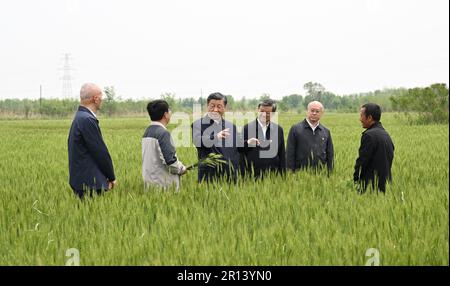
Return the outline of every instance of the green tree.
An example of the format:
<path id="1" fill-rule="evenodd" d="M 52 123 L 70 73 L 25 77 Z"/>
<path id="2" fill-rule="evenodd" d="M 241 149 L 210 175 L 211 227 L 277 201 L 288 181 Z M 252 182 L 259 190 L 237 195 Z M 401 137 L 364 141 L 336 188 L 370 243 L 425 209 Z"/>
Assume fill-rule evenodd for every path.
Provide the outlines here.
<path id="1" fill-rule="evenodd" d="M 323 85 L 319 83 L 318 83 L 309 82 L 304 85 L 304 89 L 306 90 L 306 95 L 304 101 L 304 107 L 306 108 L 309 103 L 313 101 L 318 101 L 322 103 L 326 109 L 336 110 L 338 105 L 339 105 L 336 99 L 335 100 L 336 96 L 334 93 L 327 91 Z"/>
<path id="2" fill-rule="evenodd" d="M 279 106 L 281 111 L 290 111 L 288 110 L 297 111 L 301 106 L 303 101 L 303 97 L 300 95 L 296 94 L 292 94 L 287 96 L 282 97 L 281 102 L 280 100 Z"/>
<path id="3" fill-rule="evenodd" d="M 189 98 L 183 98 L 180 103 L 180 105 L 182 109 L 187 111 L 192 110 L 193 106 L 195 102 L 195 99 L 191 97 Z"/>
<path id="4" fill-rule="evenodd" d="M 428 124 L 433 123 L 449 123 L 449 90 L 445 83 L 437 83 L 425 88 L 415 88 L 409 89 L 406 93 L 391 97 L 394 110 L 402 111 L 412 123 Z M 413 113 L 417 113 L 418 117 L 414 118 Z"/>
<path id="5" fill-rule="evenodd" d="M 266 93 L 264 93 L 260 96 L 259 101 L 261 102 L 268 99 L 272 99 L 270 98 L 270 94 Z"/>
<path id="6" fill-rule="evenodd" d="M 175 98 L 175 93 L 165 92 L 166 93 L 162 93 L 160 97 L 168 103 L 171 110 L 174 110 L 178 108 L 178 106 L 177 102 Z"/>
<path id="7" fill-rule="evenodd" d="M 106 97 L 103 104 L 103 108 L 101 109 L 105 110 L 108 115 L 108 116 L 112 116 L 117 112 L 118 106 L 118 97 L 116 94 L 115 88 L 112 86 L 106 86 L 104 89 L 104 93 Z"/>
<path id="8" fill-rule="evenodd" d="M 318 100 L 319 102 L 320 98 L 320 96 L 324 91 L 325 93 L 325 88 L 319 83 L 307 82 L 309 83 L 305 83 L 303 87 L 304 88 L 306 92 L 306 96 L 310 97 L 311 99 L 311 101 Z"/>
<path id="9" fill-rule="evenodd" d="M 227 101 L 227 110 L 234 110 L 235 106 L 235 103 L 236 101 L 232 95 L 226 95 Z"/>

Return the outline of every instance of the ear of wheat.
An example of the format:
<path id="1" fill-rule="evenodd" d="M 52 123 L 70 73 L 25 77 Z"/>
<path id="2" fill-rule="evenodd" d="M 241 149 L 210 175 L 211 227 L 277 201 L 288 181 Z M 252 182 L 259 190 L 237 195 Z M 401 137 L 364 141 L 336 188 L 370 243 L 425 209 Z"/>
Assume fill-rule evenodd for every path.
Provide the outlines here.
<path id="1" fill-rule="evenodd" d="M 227 162 L 223 157 L 221 154 L 213 153 L 209 153 L 208 156 L 198 161 L 198 162 L 187 167 L 187 170 L 190 170 L 199 166 L 200 165 L 205 165 L 211 167 L 217 167 Z"/>

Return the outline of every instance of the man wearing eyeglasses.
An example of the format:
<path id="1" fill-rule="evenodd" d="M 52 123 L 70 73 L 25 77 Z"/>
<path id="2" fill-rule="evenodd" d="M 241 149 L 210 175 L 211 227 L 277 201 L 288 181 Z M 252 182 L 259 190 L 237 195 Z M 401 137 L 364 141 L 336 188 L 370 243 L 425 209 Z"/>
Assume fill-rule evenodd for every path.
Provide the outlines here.
<path id="1" fill-rule="evenodd" d="M 227 97 L 220 93 L 211 93 L 207 99 L 207 114 L 202 118 L 195 121 L 192 125 L 193 142 L 197 150 L 199 160 L 206 158 L 211 153 L 221 154 L 228 163 L 214 167 L 200 164 L 198 171 L 198 182 L 204 181 L 209 182 L 223 178 L 230 181 L 236 181 L 239 164 L 238 139 L 236 127 L 233 123 L 226 121 L 223 117 L 225 113 L 227 105 Z"/>
<path id="2" fill-rule="evenodd" d="M 317 101 L 313 101 L 308 104 L 307 109 L 307 117 L 302 121 L 291 127 L 288 137 L 287 144 L 287 168 L 293 171 L 301 169 L 311 168 L 318 170 L 325 166 L 326 166 L 329 172 L 331 172 L 333 168 L 334 152 L 333 144 L 330 131 L 319 122 L 324 112 L 323 104 Z"/>

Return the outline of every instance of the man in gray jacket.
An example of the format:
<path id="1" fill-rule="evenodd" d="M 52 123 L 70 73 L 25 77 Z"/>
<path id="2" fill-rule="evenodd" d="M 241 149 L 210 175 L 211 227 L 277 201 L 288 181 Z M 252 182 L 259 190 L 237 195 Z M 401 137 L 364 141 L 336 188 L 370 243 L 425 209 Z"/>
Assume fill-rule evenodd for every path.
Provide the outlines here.
<path id="1" fill-rule="evenodd" d="M 148 104 L 147 109 L 152 121 L 150 125 L 145 132 L 142 141 L 142 172 L 145 188 L 152 186 L 166 190 L 171 186 L 175 186 L 176 190 L 179 191 L 180 181 L 179 177 L 186 173 L 186 167 L 178 160 L 172 138 L 169 132 L 166 128 L 169 122 L 171 117 L 168 103 L 163 100 L 154 100 Z"/>
<path id="2" fill-rule="evenodd" d="M 320 119 L 324 112 L 324 107 L 319 101 L 313 101 L 308 104 L 307 109 L 307 117 L 306 119 L 291 127 L 288 137 L 287 144 L 287 168 L 293 171 L 308 168 L 320 169 L 324 166 L 327 166 L 328 171 L 332 171 L 334 157 L 333 144 L 330 131 L 320 123 Z"/>

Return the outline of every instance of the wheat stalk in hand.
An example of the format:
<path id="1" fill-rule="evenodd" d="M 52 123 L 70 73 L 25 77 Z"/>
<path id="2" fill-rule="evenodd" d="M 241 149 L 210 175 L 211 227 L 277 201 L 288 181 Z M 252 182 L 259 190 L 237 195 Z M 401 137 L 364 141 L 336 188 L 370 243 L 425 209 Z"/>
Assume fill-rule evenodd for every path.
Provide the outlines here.
<path id="1" fill-rule="evenodd" d="M 187 170 L 190 170 L 201 165 L 205 165 L 211 167 L 217 167 L 221 165 L 226 163 L 226 160 L 224 160 L 222 155 L 221 154 L 211 153 L 204 158 L 199 160 L 198 162 L 187 167 Z"/>

